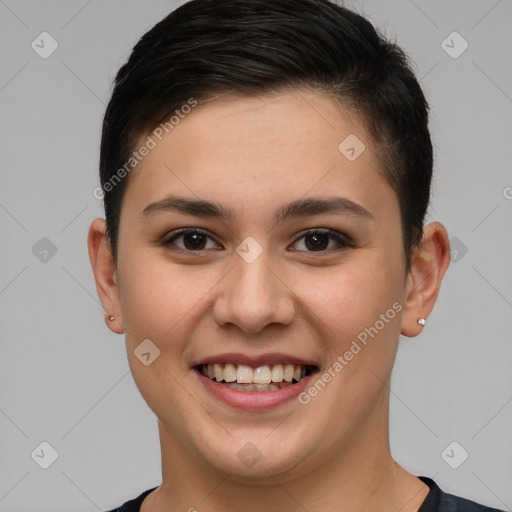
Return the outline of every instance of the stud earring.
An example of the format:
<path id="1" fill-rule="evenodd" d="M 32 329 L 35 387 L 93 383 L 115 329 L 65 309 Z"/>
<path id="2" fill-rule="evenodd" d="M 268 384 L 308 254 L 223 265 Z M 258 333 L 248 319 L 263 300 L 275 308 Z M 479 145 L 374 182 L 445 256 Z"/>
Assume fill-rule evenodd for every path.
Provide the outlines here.
<path id="1" fill-rule="evenodd" d="M 426 322 L 426 319 L 422 317 L 420 317 L 419 319 L 418 317 L 417 323 L 422 326 L 425 326 Z"/>
<path id="2" fill-rule="evenodd" d="M 114 319 L 114 318 L 111 314 L 109 317 L 110 322 L 111 321 L 115 320 Z"/>

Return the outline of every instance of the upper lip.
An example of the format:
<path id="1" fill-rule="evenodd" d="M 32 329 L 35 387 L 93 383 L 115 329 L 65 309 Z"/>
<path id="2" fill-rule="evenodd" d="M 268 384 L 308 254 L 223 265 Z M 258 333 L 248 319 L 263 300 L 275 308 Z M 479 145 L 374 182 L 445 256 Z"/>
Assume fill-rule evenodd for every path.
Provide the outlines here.
<path id="1" fill-rule="evenodd" d="M 279 353 L 269 353 L 249 356 L 251 355 L 237 353 L 222 353 L 199 359 L 197 361 L 192 363 L 192 367 L 200 365 L 213 364 L 217 363 L 222 364 L 233 364 L 235 365 L 242 364 L 254 367 L 266 365 L 288 364 L 310 366 L 317 366 L 316 362 L 309 360 L 300 358 L 296 356 Z"/>

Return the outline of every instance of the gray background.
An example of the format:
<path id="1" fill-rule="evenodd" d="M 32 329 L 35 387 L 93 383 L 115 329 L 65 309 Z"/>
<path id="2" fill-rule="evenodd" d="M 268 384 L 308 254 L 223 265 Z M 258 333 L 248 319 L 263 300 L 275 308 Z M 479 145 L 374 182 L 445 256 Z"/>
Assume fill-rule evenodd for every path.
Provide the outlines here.
<path id="1" fill-rule="evenodd" d="M 0 107 L 1 111 L 0 270 L 1 357 L 0 362 L 0 512 L 65 512 L 106 510 L 161 482 L 157 422 L 138 393 L 128 369 L 123 337 L 111 333 L 103 323 L 103 310 L 97 298 L 86 247 L 87 230 L 92 219 L 102 215 L 102 204 L 92 194 L 98 183 L 97 172 L 101 122 L 113 76 L 141 34 L 182 2 L 162 1 L 81 0 L 65 1 L 0 0 Z M 345 2 L 366 15 L 390 37 L 395 37 L 410 55 L 433 110 L 431 126 L 436 149 L 436 174 L 429 220 L 444 221 L 456 250 L 437 304 L 423 333 L 417 338 L 403 338 L 392 380 L 390 427 L 393 454 L 410 472 L 435 478 L 444 490 L 509 511 L 512 506 L 512 276 L 510 266 L 512 250 L 512 82 L 511 37 L 512 4 L 511 0 L 400 0 L 386 1 Z M 52 46 L 38 35 L 47 30 L 60 46 L 45 60 L 30 45 L 35 40 L 46 51 Z M 59 454 L 48 470 L 38 466 L 51 454 L 38 446 L 46 440 Z M 470 46 L 457 59 L 464 41 L 449 35 L 456 30 Z M 449 466 L 459 462 L 465 449 L 470 457 L 456 469 Z M 460 445 L 443 452 L 454 440 Z"/>

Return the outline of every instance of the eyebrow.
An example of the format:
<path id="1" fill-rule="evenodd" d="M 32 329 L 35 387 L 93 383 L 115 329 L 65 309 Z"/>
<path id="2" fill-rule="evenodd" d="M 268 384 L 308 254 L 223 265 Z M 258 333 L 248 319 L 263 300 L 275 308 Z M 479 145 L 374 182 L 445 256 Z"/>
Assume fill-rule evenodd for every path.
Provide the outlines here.
<path id="1" fill-rule="evenodd" d="M 323 214 L 331 214 L 355 216 L 372 220 L 373 216 L 368 210 L 361 205 L 346 198 L 340 197 L 314 198 L 315 197 L 296 200 L 277 209 L 275 216 L 276 222 L 281 223 L 290 218 L 299 218 Z M 142 219 L 158 214 L 174 212 L 208 218 L 214 218 L 222 220 L 229 220 L 235 216 L 233 210 L 224 206 L 219 203 L 198 199 L 174 196 L 171 195 L 159 201 L 151 203 L 144 208 L 141 215 Z"/>

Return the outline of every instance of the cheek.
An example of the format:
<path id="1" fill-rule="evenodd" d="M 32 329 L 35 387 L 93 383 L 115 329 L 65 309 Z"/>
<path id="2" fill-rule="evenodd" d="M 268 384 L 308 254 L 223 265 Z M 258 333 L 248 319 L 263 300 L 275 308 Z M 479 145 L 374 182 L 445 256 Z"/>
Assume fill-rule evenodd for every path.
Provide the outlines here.
<path id="1" fill-rule="evenodd" d="M 392 261 L 387 260 L 375 251 L 371 256 L 365 259 L 361 258 L 357 265 L 345 272 L 340 272 L 338 279 L 330 285 L 331 289 L 335 290 L 340 299 L 350 307 L 350 313 L 358 315 L 362 318 L 374 318 L 383 312 L 382 307 L 387 308 L 399 295 L 400 283 L 402 278 Z"/>
<path id="2" fill-rule="evenodd" d="M 194 266 L 176 265 L 167 260 L 161 254 L 156 257 L 154 248 L 147 250 L 146 255 L 140 250 L 139 255 L 132 253 L 130 257 L 120 261 L 122 281 L 120 288 L 121 304 L 128 346 L 132 349 L 144 339 L 149 338 L 161 349 L 163 355 L 179 359 L 186 347 L 187 342 L 203 318 L 208 315 L 211 307 L 212 294 L 216 289 L 216 284 L 220 282 L 226 271 L 220 268 L 211 267 L 207 269 L 200 265 Z"/>
<path id="3" fill-rule="evenodd" d="M 378 335 L 380 339 L 385 338 L 391 341 L 398 337 L 400 321 L 400 293 L 403 277 L 397 264 L 376 251 L 354 260 L 354 263 L 334 268 L 329 272 L 304 274 L 295 277 L 296 289 L 302 292 L 297 294 L 305 304 L 304 315 L 310 315 L 310 320 L 316 324 L 331 352 L 337 354 L 343 353 L 358 336 L 377 323 Z M 382 344 L 384 348 L 389 344 Z M 381 315 L 385 315 L 383 321 Z"/>
<path id="4" fill-rule="evenodd" d="M 132 253 L 130 257 L 119 261 L 121 280 L 121 302 L 129 364 L 135 382 L 140 392 L 152 410 L 159 411 L 158 417 L 163 417 L 170 404 L 179 410 L 185 410 L 190 406 L 183 397 L 183 389 L 180 383 L 189 370 L 186 363 L 187 345 L 197 326 L 200 318 L 207 314 L 207 297 L 215 282 L 215 272 L 200 272 L 199 266 L 193 269 L 172 265 L 160 257 L 145 257 Z M 147 338 L 160 350 L 155 360 L 146 366 L 137 358 L 136 349 Z M 177 414 L 173 421 L 180 422 Z M 152 357 L 155 349 L 150 346 Z"/>

